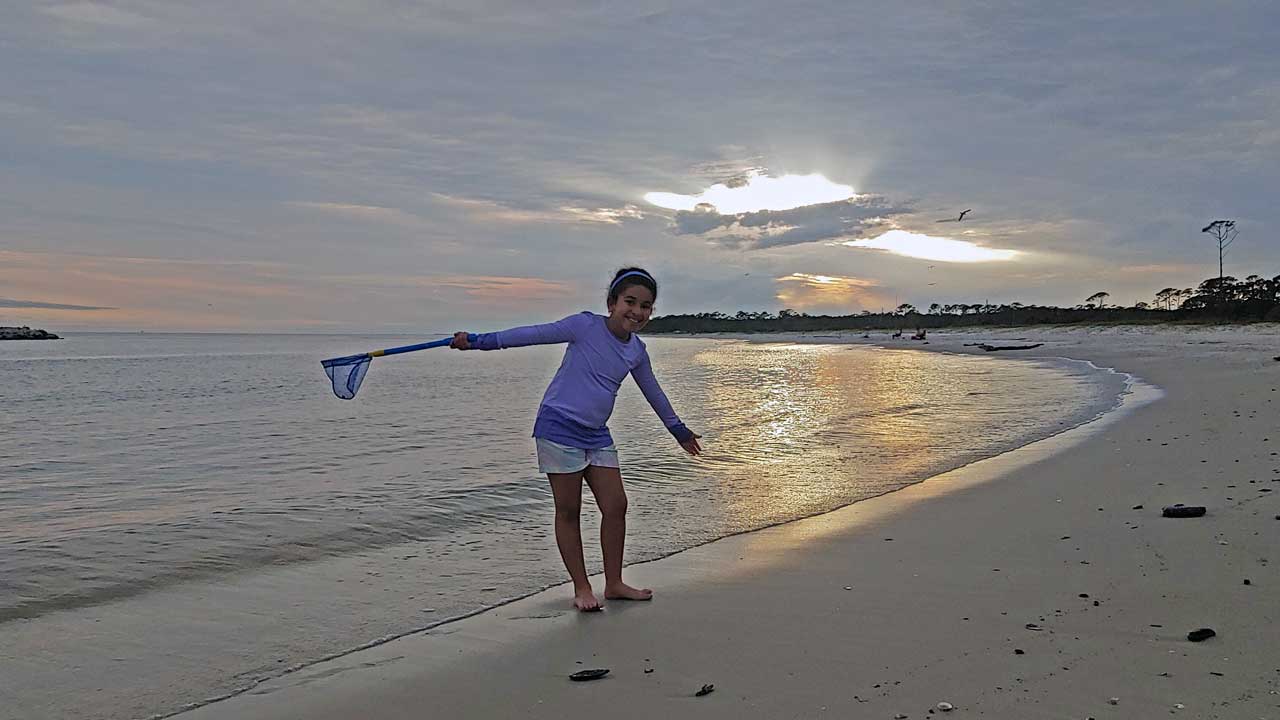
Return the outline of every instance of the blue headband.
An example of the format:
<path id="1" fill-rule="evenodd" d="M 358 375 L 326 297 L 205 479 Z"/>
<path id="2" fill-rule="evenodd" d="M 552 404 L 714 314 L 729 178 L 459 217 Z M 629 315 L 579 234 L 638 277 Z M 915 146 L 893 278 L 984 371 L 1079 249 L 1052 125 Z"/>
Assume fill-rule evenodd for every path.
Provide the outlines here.
<path id="1" fill-rule="evenodd" d="M 624 273 L 614 280 L 610 287 L 610 292 L 611 294 L 621 281 L 629 276 L 639 276 L 645 278 L 656 285 L 656 281 L 647 273 L 642 271 L 629 271 Z"/>

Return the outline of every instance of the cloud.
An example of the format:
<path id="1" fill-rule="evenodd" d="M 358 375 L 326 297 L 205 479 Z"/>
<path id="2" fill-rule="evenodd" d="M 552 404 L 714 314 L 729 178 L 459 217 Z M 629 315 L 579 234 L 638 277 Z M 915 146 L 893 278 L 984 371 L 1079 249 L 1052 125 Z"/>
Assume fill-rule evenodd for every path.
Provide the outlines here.
<path id="1" fill-rule="evenodd" d="M 286 205 L 307 210 L 333 214 L 352 219 L 385 222 L 403 225 L 410 225 L 425 222 L 423 218 L 396 208 L 379 206 L 346 203 L 328 202 L 292 201 Z"/>
<path id="2" fill-rule="evenodd" d="M 428 278 L 424 278 L 424 282 L 434 286 L 459 290 L 473 298 L 487 300 L 509 300 L 518 299 L 522 301 L 572 297 L 577 290 L 569 283 L 544 280 L 538 278 L 495 276 L 434 276 Z"/>
<path id="3" fill-rule="evenodd" d="M 1280 223 L 1272 189 L 1280 175 L 1280 99 L 1273 12 L 1266 3 L 1233 3 L 1209 12 L 1185 0 L 1144 7 L 1096 1 L 1033 7 L 1004 0 L 953 7 L 906 0 L 878 13 L 854 13 L 836 0 L 822 0 L 799 14 L 764 0 L 674 6 L 665 1 L 530 4 L 499 0 L 463 5 L 326 3 L 314 13 L 297 3 L 257 3 L 249 13 L 195 0 L 53 0 L 7 4 L 0 27 L 0 66 L 23 68 L 0 78 L 0 248 L 83 254 L 41 273 L 18 273 L 0 263 L 0 287 L 10 297 L 172 312 L 172 329 L 195 327 L 202 317 L 182 306 L 185 291 L 86 283 L 87 256 L 244 260 L 241 266 L 110 267 L 150 288 L 150 276 L 193 276 L 189 304 L 201 313 L 214 298 L 257 293 L 263 262 L 284 262 L 301 285 L 338 272 L 370 276 L 423 266 L 447 276 L 531 277 L 581 283 L 598 265 L 669 260 L 690 280 L 664 291 L 664 311 L 773 303 L 771 276 L 816 269 L 843 275 L 874 273 L 884 283 L 906 287 L 919 263 L 893 262 L 876 242 L 893 229 L 1027 252 L 1026 263 L 974 263 L 949 267 L 947 291 L 957 296 L 1007 290 L 1030 302 L 1069 298 L 1106 267 L 1171 266 L 1116 274 L 1106 287 L 1116 295 L 1199 281 L 1205 220 L 1228 216 L 1262 229 Z M 802 207 L 734 206 L 706 196 L 708 187 L 731 196 L 768 168 L 820 172 L 837 185 L 896 199 L 808 198 Z M 1233 245 L 1237 277 L 1277 264 L 1280 249 L 1260 232 Z M 376 317 L 430 318 L 431 308 L 396 311 L 432 291 L 368 289 L 389 296 Z M 313 322 L 319 291 L 269 312 L 276 327 Z M 705 280 L 750 257 L 752 279 L 719 285 Z M 676 210 L 646 206 L 641 198 L 655 188 L 681 198 Z M 362 294 L 344 310 L 362 327 L 372 298 Z M 263 302 L 243 313 L 240 327 L 259 327 L 267 311 Z M 1011 275 L 1051 270 L 1055 277 L 1010 286 Z M 933 224 L 969 206 L 976 209 L 962 224 Z M 672 234 L 653 233 L 654 214 L 672 222 Z M 446 301 L 466 303 L 466 291 L 454 287 Z"/>
<path id="4" fill-rule="evenodd" d="M 832 182 L 821 174 L 768 176 L 761 170 L 753 170 L 743 176 L 736 176 L 723 183 L 717 183 L 695 195 L 684 195 L 662 192 L 645 193 L 645 201 L 668 209 L 690 211 L 707 205 L 716 212 L 724 214 L 737 214 L 764 210 L 779 211 L 846 200 L 857 196 L 852 186 Z"/>
<path id="5" fill-rule="evenodd" d="M 461 210 L 473 219 L 482 222 L 517 223 L 582 223 L 620 225 L 625 221 L 644 219 L 644 213 L 635 205 L 627 204 L 619 208 L 598 207 L 592 208 L 561 206 L 553 210 L 514 207 L 492 200 L 459 197 L 442 193 L 431 193 L 432 197 L 439 203 Z"/>
<path id="6" fill-rule="evenodd" d="M 913 212 L 910 206 L 896 205 L 879 195 L 866 194 L 843 200 L 778 211 L 765 210 L 733 214 L 722 214 L 706 204 L 691 211 L 678 211 L 674 218 L 674 233 L 682 235 L 702 235 L 724 246 L 752 249 L 783 246 L 878 234 L 892 228 L 892 217 Z"/>
<path id="7" fill-rule="evenodd" d="M 100 306 L 88 306 L 68 304 L 63 304 L 35 301 L 29 301 L 0 298 L 0 308 L 50 309 L 51 310 L 80 310 L 87 311 L 110 310 L 114 310 L 117 308 Z"/>
<path id="8" fill-rule="evenodd" d="M 933 236 L 893 229 L 873 238 L 845 241 L 837 244 L 848 247 L 882 250 L 906 257 L 952 263 L 971 263 L 1015 260 L 1023 253 L 1015 250 L 988 248 L 969 241 Z"/>
<path id="9" fill-rule="evenodd" d="M 50 5 L 39 8 L 40 12 L 63 20 L 81 24 L 120 28 L 138 28 L 152 24 L 152 19 L 98 2 L 82 2 Z"/>
<path id="10" fill-rule="evenodd" d="M 881 288 L 880 282 L 874 279 L 820 274 L 801 273 L 797 272 L 774 279 L 778 287 L 776 297 L 784 306 L 800 310 L 823 308 L 845 312 L 881 306 L 885 305 L 887 295 Z"/>
<path id="11" fill-rule="evenodd" d="M 620 208 L 600 208 L 590 209 L 565 206 L 559 209 L 572 218 L 580 219 L 585 222 L 589 222 L 619 225 L 625 220 L 641 220 L 646 216 L 636 205 L 628 204 Z"/>

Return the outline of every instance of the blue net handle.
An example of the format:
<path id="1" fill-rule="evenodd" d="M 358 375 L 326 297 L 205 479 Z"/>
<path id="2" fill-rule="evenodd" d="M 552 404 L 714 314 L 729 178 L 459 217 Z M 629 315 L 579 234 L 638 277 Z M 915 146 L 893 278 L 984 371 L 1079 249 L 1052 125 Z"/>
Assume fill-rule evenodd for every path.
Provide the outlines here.
<path id="1" fill-rule="evenodd" d="M 449 345 L 454 338 L 450 337 L 435 341 L 386 349 L 370 353 L 372 357 L 391 355 Z M 474 342 L 478 338 L 477 334 L 472 333 L 468 335 L 468 342 Z"/>
<path id="2" fill-rule="evenodd" d="M 331 382 L 334 395 L 341 399 L 353 399 L 363 380 L 374 357 L 391 355 L 437 347 L 448 346 L 452 341 L 452 337 L 435 341 L 380 350 L 354 355 L 322 360 L 322 366 Z M 468 342 L 475 342 L 477 334 L 468 334 Z"/>

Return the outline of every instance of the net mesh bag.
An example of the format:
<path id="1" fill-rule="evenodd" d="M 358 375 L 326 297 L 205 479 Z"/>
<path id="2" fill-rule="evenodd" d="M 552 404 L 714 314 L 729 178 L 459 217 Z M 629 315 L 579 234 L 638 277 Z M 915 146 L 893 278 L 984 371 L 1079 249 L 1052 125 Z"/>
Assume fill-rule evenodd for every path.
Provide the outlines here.
<path id="1" fill-rule="evenodd" d="M 321 361 L 325 371 L 331 381 L 334 394 L 340 399 L 353 399 L 368 370 L 372 357 L 368 354 L 361 354 Z"/>

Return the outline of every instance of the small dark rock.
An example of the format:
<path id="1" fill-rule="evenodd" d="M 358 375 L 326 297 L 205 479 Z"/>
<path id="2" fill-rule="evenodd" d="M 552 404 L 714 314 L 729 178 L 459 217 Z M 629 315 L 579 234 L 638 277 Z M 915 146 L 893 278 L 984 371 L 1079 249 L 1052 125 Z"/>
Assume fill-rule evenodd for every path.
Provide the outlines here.
<path id="1" fill-rule="evenodd" d="M 647 668 L 649 669 L 645 669 L 644 672 L 645 674 L 649 674 L 654 672 L 654 669 L 652 668 Z"/>
<path id="2" fill-rule="evenodd" d="M 1162 514 L 1164 517 L 1175 518 L 1187 518 L 1200 517 L 1206 515 L 1206 508 L 1203 506 L 1185 506 L 1181 504 L 1170 506 L 1163 507 Z"/>
<path id="3" fill-rule="evenodd" d="M 1144 505 L 1140 504 L 1133 506 L 1133 508 L 1131 509 L 1138 510 L 1144 509 Z"/>
<path id="4" fill-rule="evenodd" d="M 1209 628 L 1201 628 L 1188 633 L 1187 639 L 1192 642 L 1200 642 L 1216 636 L 1216 632 Z"/>
<path id="5" fill-rule="evenodd" d="M 1021 649 L 1015 649 L 1014 652 L 1015 655 L 1024 655 L 1025 651 Z"/>
<path id="6" fill-rule="evenodd" d="M 578 671 L 570 675 L 569 678 L 574 681 L 588 681 L 602 678 L 607 675 L 610 671 L 609 669 L 601 668 L 599 669 L 594 669 Z"/>
<path id="7" fill-rule="evenodd" d="M 1243 585 L 1247 585 L 1245 586 L 1251 585 L 1251 580 L 1247 578 L 1243 580 Z"/>
<path id="8" fill-rule="evenodd" d="M 696 697 L 701 697 L 709 694 L 713 692 L 715 688 L 713 684 L 704 684 L 695 694 Z"/>

